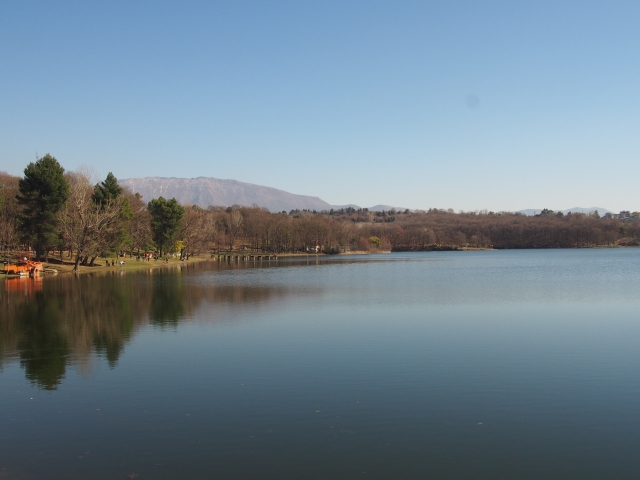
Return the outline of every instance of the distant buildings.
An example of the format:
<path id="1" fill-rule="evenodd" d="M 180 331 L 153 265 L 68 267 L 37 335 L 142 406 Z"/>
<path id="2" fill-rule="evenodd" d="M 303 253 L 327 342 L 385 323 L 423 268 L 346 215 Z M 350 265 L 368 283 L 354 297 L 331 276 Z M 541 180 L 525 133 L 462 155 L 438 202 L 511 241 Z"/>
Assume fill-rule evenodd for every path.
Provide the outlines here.
<path id="1" fill-rule="evenodd" d="M 609 219 L 633 220 L 640 220 L 640 212 L 620 211 L 620 214 L 610 213 L 606 213 L 602 218 Z"/>

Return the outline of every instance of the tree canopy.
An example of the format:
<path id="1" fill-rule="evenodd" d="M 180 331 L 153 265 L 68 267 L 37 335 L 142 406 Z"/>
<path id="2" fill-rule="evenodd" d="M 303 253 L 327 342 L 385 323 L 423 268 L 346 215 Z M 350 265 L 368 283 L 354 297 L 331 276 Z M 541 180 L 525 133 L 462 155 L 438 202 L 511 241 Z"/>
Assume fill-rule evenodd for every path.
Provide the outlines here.
<path id="1" fill-rule="evenodd" d="M 93 201 L 98 204 L 104 205 L 110 201 L 114 200 L 122 194 L 124 190 L 118 183 L 117 179 L 112 172 L 109 172 L 105 180 L 95 185 L 93 196 Z"/>
<path id="2" fill-rule="evenodd" d="M 47 253 L 50 248 L 59 241 L 59 233 L 57 227 L 57 215 L 69 196 L 69 186 L 64 176 L 64 170 L 53 156 L 47 154 L 35 162 L 30 163 L 24 170 L 24 178 L 19 181 L 19 193 L 17 197 L 19 204 L 23 207 L 17 218 L 22 241 L 31 244 L 36 253 L 36 257 L 40 258 Z"/>
<path id="3" fill-rule="evenodd" d="M 151 200 L 148 204 L 148 209 L 151 216 L 151 226 L 152 236 L 161 256 L 174 243 L 175 237 L 181 226 L 181 221 L 184 215 L 184 208 L 179 204 L 175 198 L 168 200 L 161 197 Z"/>
<path id="4" fill-rule="evenodd" d="M 101 239 L 101 244 L 97 253 L 104 255 L 117 251 L 124 242 L 131 243 L 129 236 L 129 223 L 132 219 L 133 215 L 129 200 L 124 194 L 124 190 L 118 183 L 117 178 L 110 171 L 105 180 L 95 185 L 92 198 L 94 203 L 102 210 L 111 210 L 115 207 L 119 214 L 111 223 L 109 227 Z"/>
<path id="5" fill-rule="evenodd" d="M 0 194 L 5 200 L 0 206 L 0 243 L 6 251 L 35 249 L 40 258 L 54 246 L 63 262 L 63 251 L 79 265 L 93 265 L 96 258 L 154 251 L 159 256 L 178 250 L 182 258 L 218 250 L 250 250 L 273 254 L 313 252 L 453 250 L 463 248 L 558 248 L 606 245 L 640 246 L 640 212 L 622 212 L 620 216 L 608 214 L 602 220 L 599 214 L 567 213 L 544 208 L 538 215 L 529 217 L 517 213 L 480 211 L 455 213 L 450 209 L 369 211 L 365 208 L 346 207 L 327 211 L 292 210 L 273 213 L 257 206 L 181 206 L 175 198 L 168 200 L 162 197 L 145 202 L 140 194 L 121 187 L 111 171 L 103 181 L 95 183 L 88 171 L 66 172 L 50 154 L 28 165 L 23 179 L 0 172 Z"/>

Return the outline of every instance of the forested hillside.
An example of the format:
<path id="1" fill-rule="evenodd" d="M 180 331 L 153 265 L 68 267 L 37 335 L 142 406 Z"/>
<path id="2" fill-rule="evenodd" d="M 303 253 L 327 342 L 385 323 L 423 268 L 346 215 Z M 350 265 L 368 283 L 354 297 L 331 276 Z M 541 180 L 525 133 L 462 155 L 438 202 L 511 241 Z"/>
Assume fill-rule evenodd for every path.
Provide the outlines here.
<path id="1" fill-rule="evenodd" d="M 536 216 L 499 212 L 472 212 L 462 213 L 433 209 L 426 211 L 372 211 L 350 207 L 326 211 L 293 210 L 273 213 L 265 208 L 238 206 L 231 207 L 182 205 L 174 198 L 144 198 L 138 193 L 122 187 L 111 172 L 103 181 L 92 180 L 85 172 L 66 172 L 53 156 L 47 155 L 26 167 L 23 179 L 0 173 L 0 243 L 6 255 L 19 250 L 32 250 L 41 258 L 53 255 L 72 260 L 76 265 L 92 265 L 97 258 L 128 252 L 153 252 L 157 256 L 177 253 L 182 256 L 226 250 L 247 249 L 278 254 L 302 252 L 340 253 L 354 251 L 411 251 L 471 248 L 560 248 L 606 246 L 635 246 L 640 244 L 640 222 L 636 213 L 627 219 L 603 219 L 598 214 L 564 213 L 547 210 Z"/>

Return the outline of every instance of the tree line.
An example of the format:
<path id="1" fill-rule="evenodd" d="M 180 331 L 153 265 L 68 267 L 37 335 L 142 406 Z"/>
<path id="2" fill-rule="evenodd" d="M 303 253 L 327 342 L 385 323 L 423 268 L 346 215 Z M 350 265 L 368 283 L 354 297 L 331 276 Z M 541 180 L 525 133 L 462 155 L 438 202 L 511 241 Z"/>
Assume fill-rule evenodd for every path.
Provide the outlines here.
<path id="1" fill-rule="evenodd" d="M 32 249 L 38 259 L 53 255 L 71 259 L 76 269 L 81 265 L 93 265 L 97 258 L 152 252 L 158 257 L 176 253 L 182 257 L 213 251 L 243 249 L 272 253 L 339 253 L 351 251 L 403 251 L 446 250 L 464 248 L 561 248 L 640 244 L 640 222 L 601 218 L 597 215 L 575 213 L 564 215 L 546 209 L 538 216 L 527 216 L 506 212 L 455 212 L 447 210 L 371 212 L 366 209 L 347 208 L 320 212 L 301 210 L 273 213 L 264 208 L 242 206 L 201 208 L 195 205 L 181 205 L 175 199 L 155 198 L 146 202 L 140 194 L 123 189 L 112 172 L 101 182 L 94 183 L 86 171 L 66 172 L 54 157 L 48 154 L 25 167 L 23 178 L 0 173 L 0 244 L 4 250 Z"/>

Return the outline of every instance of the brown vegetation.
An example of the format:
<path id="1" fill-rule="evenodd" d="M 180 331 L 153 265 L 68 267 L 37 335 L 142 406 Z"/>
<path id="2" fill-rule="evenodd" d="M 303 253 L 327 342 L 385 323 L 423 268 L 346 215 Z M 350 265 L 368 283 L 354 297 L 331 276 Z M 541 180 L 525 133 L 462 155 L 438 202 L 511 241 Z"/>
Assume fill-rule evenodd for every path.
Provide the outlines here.
<path id="1" fill-rule="evenodd" d="M 192 255 L 223 250 L 250 250 L 275 254 L 308 253 L 337 253 L 352 252 L 448 250 L 466 248 L 562 248 L 625 245 L 640 245 L 640 223 L 635 219 L 603 219 L 596 215 L 573 214 L 561 215 L 545 209 L 541 215 L 531 217 L 505 212 L 455 212 L 433 209 L 428 211 L 380 212 L 349 208 L 319 212 L 293 210 L 289 212 L 272 213 L 256 206 L 210 207 L 184 206 L 184 213 L 173 239 L 172 250 L 187 258 Z M 157 250 L 152 240 L 151 215 L 146 201 L 138 194 L 125 190 L 119 200 L 101 204 L 100 209 L 91 203 L 92 184 L 81 173 L 69 173 L 66 178 L 70 185 L 71 194 L 59 216 L 60 243 L 57 250 L 84 264 L 97 257 L 127 252 L 143 253 Z M 0 212 L 0 241 L 4 249 L 29 248 L 20 244 L 16 219 L 21 207 L 15 200 L 19 178 L 0 173 L 3 202 Z M 118 214 L 124 203 L 127 209 L 126 218 Z"/>

